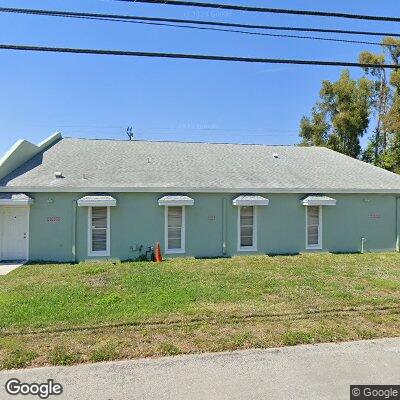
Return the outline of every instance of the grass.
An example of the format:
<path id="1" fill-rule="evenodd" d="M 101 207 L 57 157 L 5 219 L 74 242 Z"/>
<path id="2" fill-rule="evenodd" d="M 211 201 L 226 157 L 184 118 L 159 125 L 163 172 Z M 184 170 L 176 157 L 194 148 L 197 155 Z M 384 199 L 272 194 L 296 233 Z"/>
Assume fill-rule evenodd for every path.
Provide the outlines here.
<path id="1" fill-rule="evenodd" d="M 332 341 L 351 340 L 400 335 L 400 254 L 395 253 L 379 254 L 314 254 L 287 256 L 255 256 L 208 260 L 174 259 L 159 264 L 142 262 L 120 263 L 42 264 L 27 265 L 0 278 L 0 369 L 45 365 L 67 365 L 89 361 L 93 362 L 129 358 L 288 345 Z"/>

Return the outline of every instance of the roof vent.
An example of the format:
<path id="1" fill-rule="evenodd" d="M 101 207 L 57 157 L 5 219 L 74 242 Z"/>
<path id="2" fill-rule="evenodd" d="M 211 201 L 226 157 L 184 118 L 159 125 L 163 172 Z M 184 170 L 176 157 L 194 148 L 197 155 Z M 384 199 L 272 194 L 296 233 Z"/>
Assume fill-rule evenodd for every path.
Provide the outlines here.
<path id="1" fill-rule="evenodd" d="M 58 171 L 57 170 L 54 174 L 57 179 L 63 178 L 63 176 L 62 172 Z"/>
<path id="2" fill-rule="evenodd" d="M 273 158 L 278 159 L 279 159 L 279 154 L 278 153 L 274 153 L 273 156 Z"/>

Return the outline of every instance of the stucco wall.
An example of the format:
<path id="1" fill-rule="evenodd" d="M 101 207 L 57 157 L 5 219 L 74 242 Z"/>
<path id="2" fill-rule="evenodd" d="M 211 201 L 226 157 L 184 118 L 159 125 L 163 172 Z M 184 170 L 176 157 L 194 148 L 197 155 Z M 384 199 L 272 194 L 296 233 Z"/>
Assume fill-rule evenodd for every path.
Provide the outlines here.
<path id="1" fill-rule="evenodd" d="M 322 219 L 323 227 L 322 242 L 324 251 L 347 252 L 360 251 L 361 237 L 367 238 L 366 251 L 392 251 L 396 249 L 397 227 L 396 195 L 372 195 L 331 194 L 337 201 L 337 205 L 323 207 Z M 117 206 L 111 208 L 111 257 L 122 259 L 136 258 L 139 254 L 135 249 L 137 244 L 146 247 L 159 241 L 164 248 L 164 207 L 158 206 L 157 200 L 163 194 L 149 193 L 112 193 L 117 200 Z M 73 261 L 73 215 L 74 211 L 73 202 L 85 194 L 76 193 L 30 193 L 36 202 L 31 206 L 30 221 L 30 260 Z M 210 194 L 188 193 L 195 201 L 195 205 L 186 207 L 186 256 L 211 257 L 222 255 L 223 227 L 223 205 L 225 199 L 226 215 L 226 248 L 227 256 L 237 254 L 237 207 L 232 205 L 232 200 L 239 194 Z M 295 194 L 266 194 L 270 201 L 269 206 L 257 207 L 257 230 L 258 253 L 293 253 L 305 251 L 305 207 L 300 204 L 300 199 L 305 195 Z M 88 220 L 86 207 L 76 207 L 76 260 L 87 260 L 87 242 Z"/>

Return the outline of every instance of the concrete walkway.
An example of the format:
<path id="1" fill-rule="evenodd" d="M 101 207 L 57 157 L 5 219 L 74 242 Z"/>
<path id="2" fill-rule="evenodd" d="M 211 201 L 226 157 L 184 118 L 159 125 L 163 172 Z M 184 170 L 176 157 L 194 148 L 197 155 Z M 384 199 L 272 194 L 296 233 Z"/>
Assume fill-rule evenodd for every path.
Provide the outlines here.
<path id="1" fill-rule="evenodd" d="M 0 275 L 6 275 L 10 272 L 20 267 L 26 263 L 27 262 L 22 261 L 20 262 L 0 262 Z"/>
<path id="2" fill-rule="evenodd" d="M 262 399 L 331 400 L 349 399 L 349 384 L 400 384 L 400 338 L 332 344 L 307 345 L 275 349 L 240 351 L 235 352 L 172 357 L 165 358 L 81 365 L 70 367 L 54 367 L 14 371 L 7 371 L 0 373 L 0 398 L 13 400 L 20 398 L 31 399 L 31 396 L 7 396 L 4 389 L 6 381 L 11 378 L 18 378 L 24 382 L 44 382 L 51 378 L 64 386 L 64 393 L 51 399 L 86 400 L 132 400 L 136 399 L 153 400 L 198 400 L 231 400 Z"/>

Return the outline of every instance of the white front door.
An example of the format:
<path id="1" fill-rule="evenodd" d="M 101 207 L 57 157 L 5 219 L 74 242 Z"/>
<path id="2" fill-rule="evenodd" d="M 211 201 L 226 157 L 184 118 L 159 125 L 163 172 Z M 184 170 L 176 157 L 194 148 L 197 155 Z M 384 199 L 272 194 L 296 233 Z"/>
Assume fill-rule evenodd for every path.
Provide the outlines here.
<path id="1" fill-rule="evenodd" d="M 1 221 L 1 259 L 13 261 L 16 260 L 28 260 L 29 223 L 29 207 L 20 207 L 0 207 Z"/>

